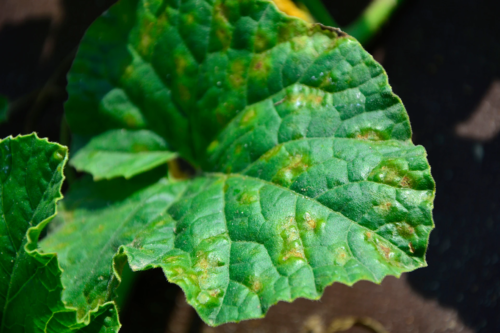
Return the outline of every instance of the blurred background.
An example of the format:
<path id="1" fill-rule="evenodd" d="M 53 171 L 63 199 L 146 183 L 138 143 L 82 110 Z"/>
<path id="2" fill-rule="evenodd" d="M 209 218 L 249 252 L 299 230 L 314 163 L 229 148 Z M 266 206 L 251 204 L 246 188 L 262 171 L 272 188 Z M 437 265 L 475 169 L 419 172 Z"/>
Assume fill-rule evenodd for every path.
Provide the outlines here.
<path id="1" fill-rule="evenodd" d="M 162 272 L 154 270 L 143 273 L 136 278 L 134 291 L 122 309 L 123 332 L 218 333 L 254 332 L 285 333 L 301 332 L 326 333 L 328 325 L 333 321 L 340 327 L 364 317 L 379 321 L 388 332 L 500 332 L 500 23 L 500 2 L 491 0 L 405 0 L 376 35 L 365 43 L 365 47 L 385 68 L 394 91 L 402 98 L 412 122 L 413 141 L 427 149 L 437 187 L 434 215 L 436 229 L 432 232 L 427 257 L 429 266 L 398 278 L 388 277 L 379 285 L 363 281 L 352 287 L 336 284 L 328 288 L 320 301 L 299 300 L 291 304 L 281 302 L 270 310 L 266 318 L 212 328 L 205 326 L 184 300 L 179 288 L 166 282 Z M 79 41 L 92 21 L 112 4 L 115 0 L 0 0 L 0 94 L 7 96 L 11 103 L 8 121 L 0 125 L 0 137 L 36 132 L 52 141 L 59 141 L 64 102 L 66 98 L 65 79 Z M 371 0 L 323 0 L 327 10 L 341 27 L 348 26 L 371 4 Z M 371 332 L 366 328 L 355 326 L 345 332 Z"/>

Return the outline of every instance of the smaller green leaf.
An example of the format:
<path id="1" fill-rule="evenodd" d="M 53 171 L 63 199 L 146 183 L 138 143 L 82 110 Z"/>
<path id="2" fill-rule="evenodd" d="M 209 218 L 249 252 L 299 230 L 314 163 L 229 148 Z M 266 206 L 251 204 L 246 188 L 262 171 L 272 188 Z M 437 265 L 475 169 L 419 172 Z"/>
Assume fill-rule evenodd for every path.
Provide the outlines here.
<path id="1" fill-rule="evenodd" d="M 59 144 L 51 143 L 32 134 L 27 136 L 9 137 L 0 141 L 0 263 L 0 333 L 14 333 L 21 332 L 30 333 L 63 332 L 112 333 L 117 332 L 120 326 L 115 305 L 111 302 L 104 303 L 84 313 L 79 313 L 73 308 L 68 308 L 61 298 L 64 289 L 61 279 L 62 273 L 55 253 L 43 253 L 39 251 L 38 240 L 41 232 L 56 213 L 56 202 L 62 198 L 60 190 L 64 179 L 63 171 L 67 158 L 67 149 Z"/>
<path id="2" fill-rule="evenodd" d="M 136 175 L 152 169 L 178 156 L 177 154 L 168 150 L 168 146 L 164 139 L 152 132 L 147 130 L 111 130 L 92 138 L 88 144 L 76 153 L 76 154 L 71 160 L 70 164 L 80 171 L 84 171 L 93 175 L 94 180 L 105 179 L 110 179 L 118 177 L 124 177 L 128 179 Z"/>
<path id="3" fill-rule="evenodd" d="M 1 124 L 7 121 L 8 112 L 9 108 L 9 104 L 10 104 L 8 100 L 5 96 L 1 95 L 0 96 L 0 124 Z"/>

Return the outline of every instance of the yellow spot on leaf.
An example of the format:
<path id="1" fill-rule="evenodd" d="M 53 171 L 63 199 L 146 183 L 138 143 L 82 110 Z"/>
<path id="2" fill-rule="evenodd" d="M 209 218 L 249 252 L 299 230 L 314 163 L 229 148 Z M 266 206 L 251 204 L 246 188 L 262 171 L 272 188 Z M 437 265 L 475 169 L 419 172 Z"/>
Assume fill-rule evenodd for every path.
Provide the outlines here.
<path id="1" fill-rule="evenodd" d="M 239 201 L 241 204 L 245 204 L 247 205 L 256 202 L 258 198 L 257 196 L 250 193 L 243 193 L 239 198 L 238 202 Z"/>
<path id="2" fill-rule="evenodd" d="M 209 294 L 210 296 L 215 298 L 216 297 L 220 294 L 221 291 L 218 289 L 212 289 L 214 290 L 209 290 Z"/>
<path id="3" fill-rule="evenodd" d="M 282 147 L 282 145 L 279 145 L 275 146 L 264 154 L 262 157 L 263 160 L 267 162 L 269 162 L 269 160 L 277 155 L 280 151 Z"/>
<path id="4" fill-rule="evenodd" d="M 262 284 L 259 280 L 255 279 L 254 280 L 251 285 L 251 289 L 256 293 L 257 293 L 261 290 L 262 290 L 263 285 Z"/>
<path id="5" fill-rule="evenodd" d="M 174 60 L 176 68 L 176 72 L 178 76 L 182 76 L 184 73 L 187 66 L 187 62 L 184 56 L 177 54 L 179 55 L 174 56 Z"/>
<path id="6" fill-rule="evenodd" d="M 379 206 L 378 207 L 384 211 L 386 211 L 386 212 L 390 210 L 392 206 L 392 203 L 390 202 L 386 202 L 384 203 L 383 203 Z"/>
<path id="7" fill-rule="evenodd" d="M 206 304 L 210 300 L 210 296 L 204 291 L 203 291 L 201 292 L 200 292 L 197 298 L 197 301 L 202 304 Z"/>
<path id="8" fill-rule="evenodd" d="M 297 258 L 304 259 L 305 257 L 303 251 L 302 251 L 298 249 L 294 248 L 286 252 L 286 254 L 284 255 L 282 260 L 285 261 L 292 257 Z"/>
<path id="9" fill-rule="evenodd" d="M 350 259 L 350 255 L 349 254 L 344 247 L 341 246 L 336 249 L 334 255 L 335 264 L 342 266 Z"/>
<path id="10" fill-rule="evenodd" d="M 256 117 L 256 113 L 254 109 L 251 109 L 245 113 L 241 120 L 241 124 L 247 124 L 251 121 Z"/>
<path id="11" fill-rule="evenodd" d="M 242 86 L 245 82 L 245 78 L 244 78 L 246 70 L 246 68 L 245 63 L 241 60 L 237 59 L 231 63 L 230 69 L 228 75 L 229 82 L 233 88 L 237 89 L 238 88 Z"/>
<path id="12" fill-rule="evenodd" d="M 305 155 L 297 154 L 289 157 L 288 164 L 281 168 L 275 176 L 272 181 L 279 184 L 283 186 L 290 186 L 294 179 L 307 170 L 310 166 Z"/>
<path id="13" fill-rule="evenodd" d="M 194 23 L 195 22 L 195 18 L 193 14 L 187 14 L 185 17 L 185 23 L 189 25 Z"/>
<path id="14" fill-rule="evenodd" d="M 219 141 L 215 140 L 211 142 L 207 149 L 209 153 L 213 152 L 219 145 Z"/>
<path id="15" fill-rule="evenodd" d="M 317 221 L 316 220 L 312 218 L 310 214 L 306 212 L 304 215 L 304 219 L 309 227 L 311 229 L 315 229 L 317 225 Z"/>

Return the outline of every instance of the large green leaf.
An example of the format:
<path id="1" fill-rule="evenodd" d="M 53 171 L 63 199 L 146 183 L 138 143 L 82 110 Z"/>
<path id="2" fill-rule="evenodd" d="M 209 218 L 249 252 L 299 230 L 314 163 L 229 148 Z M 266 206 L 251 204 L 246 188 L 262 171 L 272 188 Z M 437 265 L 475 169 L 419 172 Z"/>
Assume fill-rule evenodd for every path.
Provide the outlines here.
<path id="1" fill-rule="evenodd" d="M 428 237 L 433 225 L 431 213 L 435 189 L 424 149 L 413 145 L 408 117 L 401 101 L 392 92 L 382 67 L 352 38 L 333 28 L 312 25 L 280 13 L 273 4 L 263 0 L 122 0 L 94 23 L 84 38 L 69 77 L 69 99 L 66 105 L 68 122 L 77 135 L 92 137 L 113 129 L 147 129 L 162 137 L 172 149 L 207 172 L 195 180 L 172 184 L 164 180 L 147 187 L 136 186 L 134 179 L 117 183 L 85 181 L 74 187 L 64 206 L 60 227 L 43 242 L 44 249 L 60 253 L 64 281 L 71 282 L 62 298 L 85 313 L 112 299 L 110 287 L 118 278 L 125 258 L 134 270 L 162 267 L 169 280 L 182 286 L 189 301 L 206 322 L 212 325 L 262 316 L 274 302 L 302 297 L 318 299 L 326 286 L 336 281 L 350 285 L 362 279 L 379 282 L 387 275 L 397 275 L 424 266 Z M 134 190 L 121 190 L 125 183 Z"/>
<path id="2" fill-rule="evenodd" d="M 72 282 L 65 293 L 65 301 L 85 312 L 111 299 L 110 288 L 126 258 L 133 270 L 162 267 L 169 281 L 179 284 L 185 292 L 188 301 L 206 322 L 213 325 L 263 316 L 270 306 L 281 300 L 290 301 L 298 297 L 319 298 L 324 288 L 336 281 L 350 285 L 361 279 L 379 282 L 387 275 L 396 275 L 425 265 L 424 256 L 429 232 L 432 227 L 430 211 L 433 192 L 424 175 L 415 177 L 422 189 L 414 190 L 381 184 L 373 180 L 348 182 L 334 191 L 313 200 L 294 191 L 258 178 L 240 175 L 213 174 L 190 181 L 170 184 L 165 180 L 122 198 L 112 198 L 113 192 L 103 193 L 111 184 L 82 182 L 65 201 L 62 217 L 66 222 L 42 243 L 46 251 L 57 251 L 65 268 L 62 282 Z M 381 160 L 381 168 L 374 167 L 375 176 L 388 175 L 379 170 L 392 163 L 404 164 L 403 159 L 394 159 L 392 154 L 397 147 L 380 149 L 370 158 Z M 417 164 L 425 161 L 420 149 L 406 151 L 405 158 Z M 125 196 L 127 192 L 115 183 L 114 187 Z M 360 171 L 353 167 L 348 172 Z"/>
<path id="3" fill-rule="evenodd" d="M 128 178 L 150 170 L 176 157 L 178 155 L 169 151 L 166 142 L 160 137 L 154 133 L 146 130 L 133 131 L 121 130 L 111 130 L 95 137 L 72 158 L 71 163 L 77 170 L 89 172 L 94 176 L 94 180 L 115 178 L 120 176 Z"/>
<path id="4" fill-rule="evenodd" d="M 62 198 L 60 191 L 63 179 L 63 170 L 67 157 L 67 151 L 65 147 L 38 139 L 36 135 L 10 137 L 0 141 L 0 194 L 2 214 L 0 216 L 0 332 L 68 332 L 72 331 L 87 332 L 115 332 L 119 326 L 113 303 L 101 304 L 82 316 L 78 319 L 75 310 L 67 307 L 61 300 L 62 287 L 61 280 L 61 271 L 55 254 L 41 254 L 37 248 L 37 243 L 41 232 L 56 212 L 56 202 Z"/>
<path id="5" fill-rule="evenodd" d="M 260 102 L 274 100 L 277 95 L 295 91 L 302 87 L 311 87 L 315 96 L 326 94 L 333 97 L 329 106 L 344 120 L 351 117 L 366 118 L 356 126 L 347 126 L 341 134 L 345 136 L 366 135 L 368 131 L 374 136 L 394 133 L 398 138 L 408 139 L 410 134 L 408 121 L 402 105 L 391 93 L 382 69 L 362 48 L 354 39 L 337 30 L 319 25 L 311 25 L 278 12 L 273 3 L 261 0 L 237 0 L 216 1 L 194 0 L 184 1 L 122 0 L 94 23 L 83 39 L 69 77 L 69 99 L 66 105 L 68 121 L 74 133 L 82 135 L 95 135 L 114 128 L 148 128 L 162 136 L 185 157 L 198 164 L 205 165 L 206 147 L 237 114 Z M 381 124 L 370 126 L 376 120 L 384 120 Z M 310 98 L 311 102 L 320 98 Z"/>

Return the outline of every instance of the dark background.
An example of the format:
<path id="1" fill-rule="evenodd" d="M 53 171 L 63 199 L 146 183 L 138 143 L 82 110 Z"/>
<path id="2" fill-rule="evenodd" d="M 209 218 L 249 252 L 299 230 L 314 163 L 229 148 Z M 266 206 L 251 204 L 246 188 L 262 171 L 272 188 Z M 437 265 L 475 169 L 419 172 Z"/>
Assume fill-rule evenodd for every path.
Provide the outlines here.
<path id="1" fill-rule="evenodd" d="M 392 332 L 500 332 L 500 119 L 500 3 L 493 0 L 407 0 L 367 48 L 387 70 L 392 87 L 404 102 L 412 122 L 415 143 L 425 146 L 437 185 L 434 215 L 436 229 L 432 232 L 427 259 L 430 266 L 405 275 L 399 280 L 389 277 L 379 286 L 366 282 L 358 283 L 352 288 L 336 284 L 328 288 L 321 302 L 300 300 L 292 304 L 281 303 L 272 309 L 266 319 L 226 325 L 213 329 L 204 326 L 183 302 L 177 287 L 166 282 L 161 272 L 152 271 L 139 275 L 134 291 L 123 309 L 123 332 L 272 332 L 300 332 L 302 324 L 315 313 L 326 323 L 341 316 L 368 316 L 379 321 Z M 0 92 L 15 102 L 10 121 L 0 126 L 0 137 L 37 131 L 40 136 L 59 141 L 65 91 L 65 73 L 69 69 L 75 48 L 89 24 L 114 1 L 106 0 L 0 0 Z M 351 22 L 370 0 L 325 0 L 326 4 L 336 20 L 343 26 Z M 359 327 L 348 332 L 364 332 Z M 320 326 L 311 330 L 320 333 Z"/>

